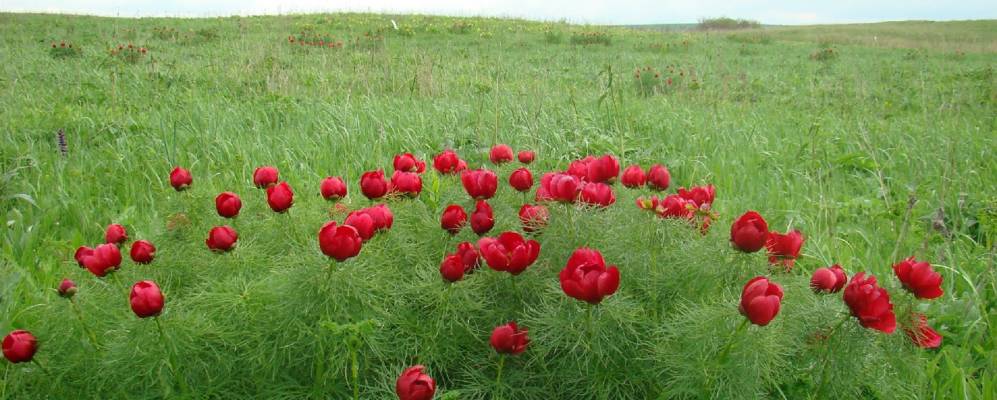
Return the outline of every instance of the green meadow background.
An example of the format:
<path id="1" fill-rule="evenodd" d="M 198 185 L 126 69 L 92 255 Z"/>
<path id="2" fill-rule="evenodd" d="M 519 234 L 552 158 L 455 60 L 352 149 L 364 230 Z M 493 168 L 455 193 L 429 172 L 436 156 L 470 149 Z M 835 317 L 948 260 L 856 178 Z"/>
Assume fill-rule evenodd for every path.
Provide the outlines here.
<path id="1" fill-rule="evenodd" d="M 3 218 L 0 264 L 0 333 L 27 328 L 39 338 L 38 360 L 46 367 L 3 362 L 0 398 L 351 398 L 393 398 L 395 377 L 407 366 L 422 363 L 438 383 L 437 398 L 578 399 L 717 398 L 994 398 L 997 388 L 995 238 L 997 234 L 997 21 L 915 22 L 809 27 L 769 27 L 736 32 L 670 31 L 477 18 L 336 14 L 194 19 L 162 18 L 125 19 L 60 15 L 0 14 L 0 208 Z M 348 181 L 350 210 L 369 205 L 357 186 L 362 171 L 390 167 L 393 154 L 409 151 L 428 161 L 443 148 L 453 148 L 473 167 L 487 166 L 487 149 L 497 142 L 538 152 L 533 173 L 565 169 L 571 159 L 612 152 L 627 164 L 667 164 L 675 187 L 712 183 L 718 189 L 713 208 L 721 217 L 704 237 L 680 222 L 658 219 L 634 206 L 635 197 L 651 193 L 615 185 L 617 204 L 602 212 L 554 205 L 538 262 L 514 279 L 486 268 L 451 286 L 441 282 L 438 262 L 461 241 L 477 239 L 468 229 L 452 239 L 439 228 L 439 214 L 448 203 L 470 205 L 458 179 L 427 172 L 419 200 L 391 201 L 396 226 L 366 244 L 359 257 L 331 268 L 317 247 L 316 233 L 324 221 L 346 217 L 318 196 L 319 180 L 331 174 Z M 813 269 L 834 264 L 874 274 L 889 289 L 899 317 L 915 308 L 945 337 L 940 350 L 914 348 L 899 328 L 892 336 L 866 330 L 851 320 L 824 341 L 814 335 L 840 321 L 847 310 L 839 295 L 817 296 L 806 287 Z M 806 239 L 801 258 L 789 273 L 769 271 L 764 254 L 741 254 L 728 247 L 729 223 L 749 208 L 764 214 L 773 230 L 801 229 Z M 562 294 L 556 276 L 573 250 L 582 245 L 598 249 L 622 271 L 621 290 L 593 310 Z M 150 239 L 160 250 L 151 266 L 124 262 L 120 272 L 101 280 L 75 266 L 75 247 L 100 243 L 107 223 L 124 223 L 132 239 Z M 737 300 L 744 281 L 767 273 L 786 290 L 782 311 L 772 324 L 737 334 Z M 915 303 L 894 278 L 890 265 L 911 255 L 930 261 L 945 276 L 943 298 Z M 495 384 L 497 357 L 487 343 L 492 328 L 513 319 L 529 328 L 533 343 L 524 355 L 507 360 L 502 381 Z M 167 296 L 162 338 L 151 320 L 138 320 L 128 308 L 128 286 L 141 279 L 157 280 Z M 295 205 L 287 215 L 272 214 L 250 176 L 259 165 L 274 165 L 295 190 Z M 494 233 L 520 229 L 516 213 L 524 198 L 504 184 L 514 165 L 501 166 Z M 202 242 L 212 226 L 229 223 L 241 233 L 237 248 L 230 254 L 211 254 Z M 226 189 L 241 195 L 245 206 L 235 222 L 215 215 L 213 197 Z M 193 189 L 178 194 L 168 184 L 168 173 L 177 164 L 194 174 Z M 81 286 L 74 308 L 54 290 L 68 276 Z M 344 43 L 334 48 L 290 44 L 292 34 Z M 648 66 L 662 75 L 655 87 L 642 86 L 634 71 Z M 148 51 L 131 59 L 110 51 L 128 43 Z M 61 154 L 56 132 L 64 129 L 67 153 Z M 81 51 L 51 50 L 62 40 Z M 727 361 L 716 357 L 728 343 L 734 343 Z"/>

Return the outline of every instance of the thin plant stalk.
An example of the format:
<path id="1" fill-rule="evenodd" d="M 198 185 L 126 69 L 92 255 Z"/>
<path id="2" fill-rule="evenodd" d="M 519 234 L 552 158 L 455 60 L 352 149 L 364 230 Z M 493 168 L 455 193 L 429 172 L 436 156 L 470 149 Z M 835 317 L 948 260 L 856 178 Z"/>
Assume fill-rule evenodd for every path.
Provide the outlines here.
<path id="1" fill-rule="evenodd" d="M 723 349 L 718 357 L 718 360 L 721 364 L 725 362 L 735 342 L 735 339 L 738 334 L 745 329 L 749 322 L 749 319 L 745 318 L 742 321 L 728 339 L 727 343 Z"/>
<path id="2" fill-rule="evenodd" d="M 82 311 L 80 307 L 76 302 L 74 297 L 70 297 L 71 308 L 73 309 L 80 323 L 81 327 L 87 336 L 94 348 L 100 348 L 95 334 L 90 330 L 85 321 L 83 317 Z"/>
<path id="3" fill-rule="evenodd" d="M 506 358 L 506 354 L 500 354 L 499 362 L 498 365 L 496 378 L 495 385 L 496 394 L 501 393 L 501 385 L 502 375 Z M 496 398 L 500 398 L 500 396 L 496 395 Z"/>
<path id="4" fill-rule="evenodd" d="M 176 364 L 175 356 L 172 345 L 163 328 L 159 316 L 153 318 L 159 332 L 160 338 L 163 344 L 168 357 L 167 360 L 170 370 L 181 389 L 181 392 L 186 393 L 187 391 L 186 381 L 180 376 L 176 368 L 177 362 Z"/>

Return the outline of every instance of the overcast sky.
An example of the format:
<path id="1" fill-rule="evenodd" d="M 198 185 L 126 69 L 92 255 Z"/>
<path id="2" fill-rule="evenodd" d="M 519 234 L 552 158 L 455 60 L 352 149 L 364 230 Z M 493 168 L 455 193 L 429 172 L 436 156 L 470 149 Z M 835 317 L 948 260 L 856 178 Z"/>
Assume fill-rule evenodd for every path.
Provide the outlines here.
<path id="1" fill-rule="evenodd" d="M 261 0 L 180 0 L 176 1 L 148 0 L 0 0 L 0 11 L 64 12 L 128 17 L 143 16 L 204 16 L 270 14 L 295 12 L 342 11 L 420 13 L 467 16 L 474 15 L 516 17 L 541 20 L 566 20 L 579 23 L 615 24 L 690 23 L 704 17 L 724 16 L 757 20 L 767 24 L 800 24 L 866 22 L 915 19 L 928 20 L 997 19 L 997 0 L 839 0 L 835 1 L 771 0 L 742 1 L 732 0 L 626 0 L 600 1 L 572 0 L 290 0 L 281 1 Z"/>

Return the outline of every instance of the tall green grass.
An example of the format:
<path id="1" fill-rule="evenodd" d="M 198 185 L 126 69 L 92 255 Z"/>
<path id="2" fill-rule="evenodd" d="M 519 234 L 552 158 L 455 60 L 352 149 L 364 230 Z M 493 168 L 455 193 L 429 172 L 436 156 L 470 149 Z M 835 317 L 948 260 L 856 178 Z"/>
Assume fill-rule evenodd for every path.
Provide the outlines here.
<path id="1" fill-rule="evenodd" d="M 996 283 L 993 270 L 997 183 L 994 57 L 992 52 L 910 51 L 835 43 L 836 59 L 819 63 L 808 56 L 828 43 L 773 40 L 730 40 L 710 34 L 674 34 L 505 20 L 347 14 L 199 19 L 120 19 L 71 16 L 0 14 L 0 155 L 0 200 L 4 217 L 0 263 L 0 332 L 29 328 L 42 343 L 37 357 L 52 373 L 4 362 L 0 398 L 160 398 L 181 396 L 166 361 L 173 351 L 191 398 L 347 398 L 352 395 L 350 348 L 357 351 L 361 398 L 392 398 L 395 377 L 408 365 L 422 362 L 447 395 L 460 398 L 993 398 Z M 538 151 L 533 173 L 565 168 L 570 159 L 609 152 L 629 163 L 666 163 L 676 187 L 712 183 L 719 189 L 714 208 L 722 217 L 705 237 L 679 223 L 656 219 L 632 205 L 640 192 L 617 187 L 618 204 L 603 212 L 554 207 L 538 262 L 516 279 L 485 269 L 454 285 L 443 284 L 437 269 L 443 254 L 473 233 L 450 238 L 439 228 L 438 215 L 448 203 L 469 204 L 457 179 L 427 173 L 420 200 L 392 202 L 396 227 L 366 244 L 360 256 L 329 271 L 314 236 L 324 221 L 344 218 L 317 196 L 320 178 L 340 174 L 350 181 L 349 207 L 367 206 L 356 184 L 362 171 L 390 167 L 392 154 L 409 150 L 424 158 L 452 146 L 474 167 L 486 165 L 486 149 L 498 141 Z M 811 341 L 813 333 L 836 323 L 845 309 L 838 296 L 815 296 L 807 287 L 810 270 L 835 263 L 879 276 L 900 309 L 909 302 L 888 267 L 908 254 L 931 260 L 945 277 L 945 297 L 916 305 L 946 338 L 939 351 L 916 350 L 900 332 L 890 336 L 864 330 L 852 321 L 827 343 Z M 729 339 L 738 322 L 737 295 L 746 279 L 769 271 L 763 254 L 739 254 L 727 246 L 728 224 L 747 209 L 760 210 L 774 229 L 799 228 L 808 238 L 795 270 L 772 278 L 786 289 L 783 310 L 772 324 Z M 587 308 L 562 294 L 555 277 L 573 249 L 586 244 L 621 268 L 622 287 L 586 320 Z M 124 223 L 133 239 L 150 239 L 160 250 L 149 266 L 126 264 L 112 279 L 94 279 L 71 260 L 75 247 L 99 242 L 106 223 Z M 225 189 L 241 195 L 245 205 L 234 225 L 241 235 L 236 251 L 211 255 L 202 242 L 211 226 L 224 223 L 214 212 L 212 198 Z M 136 319 L 127 307 L 127 286 L 151 278 L 162 286 L 168 300 L 162 320 L 170 341 L 162 342 L 152 322 Z M 533 342 L 527 352 L 506 362 L 502 386 L 494 385 L 498 356 L 486 345 L 491 328 L 512 319 L 529 328 Z M 250 181 L 253 167 L 274 164 L 296 191 L 296 204 L 287 215 L 274 215 Z M 646 97 L 633 83 L 632 70 L 648 65 L 663 71 L 669 64 L 695 72 L 699 84 Z M 515 213 L 523 198 L 503 184 L 513 167 L 503 166 L 493 233 L 519 228 Z M 68 303 L 53 290 L 64 276 L 78 281 L 84 321 L 99 337 L 101 348 L 93 349 Z M 377 41 L 335 49 L 292 46 L 286 37 L 305 31 Z M 552 32 L 598 31 L 613 37 L 606 45 L 589 46 L 549 40 Z M 109 56 L 111 47 L 129 43 L 148 48 L 147 56 L 132 65 Z M 194 188 L 178 194 L 166 179 L 174 164 L 192 169 Z M 82 57 L 53 59 L 49 43 L 62 39 L 82 48 Z M 156 32 L 214 32 L 182 41 Z M 728 340 L 737 341 L 727 362 L 714 360 Z M 66 131 L 69 155 L 60 155 L 55 131 Z"/>

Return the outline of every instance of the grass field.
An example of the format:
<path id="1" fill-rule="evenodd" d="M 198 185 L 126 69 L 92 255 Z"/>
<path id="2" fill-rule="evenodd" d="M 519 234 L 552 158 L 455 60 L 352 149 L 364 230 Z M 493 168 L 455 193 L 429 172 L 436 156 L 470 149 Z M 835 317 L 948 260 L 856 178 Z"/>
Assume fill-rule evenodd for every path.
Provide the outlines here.
<path id="1" fill-rule="evenodd" d="M 997 277 L 994 266 L 997 231 L 997 66 L 996 21 L 776 28 L 730 33 L 663 32 L 493 19 L 351 14 L 185 19 L 122 19 L 76 16 L 0 14 L 0 204 L 4 218 L 0 263 L 0 334 L 26 328 L 39 339 L 38 364 L 3 362 L 0 398 L 337 398 L 395 398 L 395 379 L 408 365 L 425 364 L 441 399 L 856 398 L 993 399 L 997 389 Z M 391 200 L 395 226 L 366 243 L 358 257 L 333 266 L 318 249 L 316 233 L 327 220 L 343 221 L 346 212 L 319 197 L 319 180 L 328 175 L 344 176 L 351 192 L 341 203 L 353 210 L 370 205 L 357 186 L 363 171 L 391 168 L 393 155 L 408 151 L 427 161 L 445 148 L 455 149 L 472 168 L 489 167 L 500 175 L 492 235 L 521 228 L 516 213 L 525 199 L 505 182 L 516 165 L 491 166 L 487 151 L 496 142 L 536 151 L 538 160 L 529 166 L 536 178 L 586 155 L 615 154 L 625 165 L 663 163 L 672 171 L 671 189 L 712 183 L 718 190 L 712 208 L 719 216 L 705 236 L 674 219 L 658 219 L 634 203 L 652 192 L 615 186 L 616 204 L 602 211 L 550 204 L 550 224 L 536 237 L 543 247 L 535 264 L 515 278 L 486 268 L 450 285 L 439 277 L 440 260 L 460 242 L 478 240 L 467 228 L 453 239 L 440 228 L 440 214 L 447 204 L 472 205 L 457 178 L 426 171 L 419 199 Z M 848 312 L 838 295 L 815 295 L 808 286 L 813 269 L 839 263 L 851 274 L 871 272 L 890 293 L 901 326 L 915 309 L 945 338 L 939 349 L 916 348 L 900 329 L 889 335 L 863 328 L 853 318 L 832 329 Z M 773 230 L 804 232 L 802 255 L 790 273 L 770 268 L 764 253 L 744 254 L 729 246 L 729 225 L 746 210 L 759 210 Z M 595 308 L 564 295 L 556 275 L 579 246 L 596 248 L 621 271 L 620 289 Z M 77 267 L 72 255 L 78 246 L 99 244 L 109 223 L 124 224 L 132 239 L 148 239 L 159 249 L 152 265 L 123 262 L 121 270 L 101 279 Z M 739 328 L 738 300 L 745 281 L 766 274 L 785 289 L 781 311 L 770 325 Z M 903 290 L 890 266 L 911 255 L 931 262 L 944 278 L 942 298 L 919 302 Z M 272 164 L 295 190 L 295 204 L 286 215 L 273 213 L 251 179 L 254 168 Z M 497 383 L 499 356 L 487 345 L 492 328 L 514 319 L 528 328 L 532 341 L 524 354 L 506 359 Z M 129 310 L 128 287 L 142 279 L 155 280 L 167 297 L 158 324 Z M 241 234 L 235 251 L 214 255 L 203 243 L 210 227 L 230 224 Z M 241 216 L 229 222 L 215 214 L 213 198 L 225 190 L 242 196 Z M 169 171 L 178 164 L 192 170 L 191 189 L 178 193 L 169 186 Z M 64 277 L 79 284 L 74 306 L 54 290 Z M 638 83 L 633 71 L 647 66 L 663 75 L 649 88 Z M 287 39 L 301 33 L 343 46 L 302 46 Z M 111 51 L 128 43 L 148 50 L 143 54 Z M 65 131 L 66 153 L 61 153 L 56 131 Z M 63 40 L 81 51 L 51 49 Z"/>

